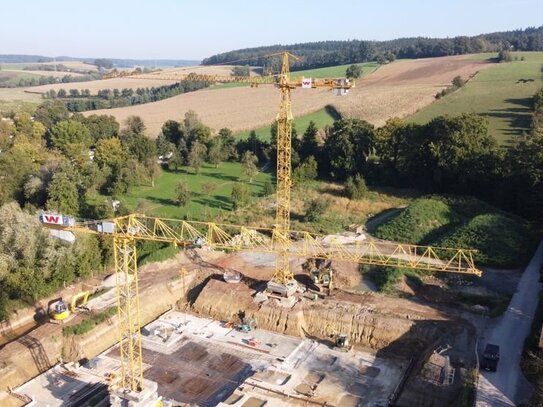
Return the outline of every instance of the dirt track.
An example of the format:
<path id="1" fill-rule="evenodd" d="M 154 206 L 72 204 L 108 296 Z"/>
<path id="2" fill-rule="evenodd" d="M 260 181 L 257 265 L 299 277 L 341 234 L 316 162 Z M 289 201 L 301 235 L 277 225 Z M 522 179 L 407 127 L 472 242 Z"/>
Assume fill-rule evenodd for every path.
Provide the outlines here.
<path id="1" fill-rule="evenodd" d="M 479 70 L 492 65 L 483 61 L 475 60 L 468 55 L 449 57 L 398 61 L 392 64 L 383 66 L 374 73 L 359 81 L 356 88 L 351 90 L 347 97 L 337 98 L 328 90 L 294 90 L 292 96 L 293 102 L 292 106 L 294 115 L 299 116 L 318 110 L 329 104 L 333 104 L 346 116 L 365 119 L 377 125 L 383 124 L 388 118 L 396 116 L 404 117 L 431 103 L 438 91 L 450 84 L 453 78 L 458 75 L 467 78 Z M 156 137 L 161 126 L 168 119 L 180 120 L 188 109 L 194 110 L 207 125 L 217 130 L 223 127 L 228 127 L 235 131 L 250 129 L 266 125 L 273 121 L 277 111 L 279 99 L 277 90 L 271 86 L 260 86 L 259 88 L 241 87 L 216 90 L 204 90 L 178 96 L 154 103 L 130 107 L 89 112 L 86 114 L 112 114 L 121 122 L 131 115 L 139 115 L 144 119 L 151 137 Z"/>

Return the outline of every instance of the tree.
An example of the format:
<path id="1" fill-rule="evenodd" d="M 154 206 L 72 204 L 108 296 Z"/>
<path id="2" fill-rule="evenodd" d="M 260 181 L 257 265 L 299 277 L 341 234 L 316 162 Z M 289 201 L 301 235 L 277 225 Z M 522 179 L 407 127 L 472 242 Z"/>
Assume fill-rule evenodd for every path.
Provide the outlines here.
<path id="1" fill-rule="evenodd" d="M 193 144 L 189 154 L 188 161 L 189 166 L 194 169 L 195 174 L 198 174 L 201 167 L 203 165 L 206 154 L 206 149 L 205 145 L 201 144 L 201 143 L 197 141 L 193 143 Z"/>
<path id="2" fill-rule="evenodd" d="M 109 69 L 113 68 L 113 64 L 111 60 L 104 58 L 98 58 L 94 60 L 93 64 L 95 65 L 99 68 Z"/>
<path id="3" fill-rule="evenodd" d="M 94 161 L 102 168 L 106 166 L 112 169 L 118 170 L 122 167 L 124 162 L 129 158 L 126 149 L 122 145 L 118 137 L 109 138 L 101 140 L 97 143 L 94 157 Z"/>
<path id="4" fill-rule="evenodd" d="M 81 149 L 88 149 L 92 143 L 92 138 L 88 128 L 83 124 L 74 120 L 65 120 L 58 123 L 51 128 L 49 136 L 51 144 L 66 154 L 71 146 L 75 144 L 79 145 Z"/>
<path id="5" fill-rule="evenodd" d="M 168 120 L 163 124 L 162 128 L 161 133 L 165 138 L 167 140 L 177 146 L 179 142 L 184 136 L 183 130 L 180 123 L 176 121 L 172 120 Z"/>
<path id="6" fill-rule="evenodd" d="M 425 189 L 466 194 L 482 194 L 484 190 L 489 194 L 494 194 L 492 178 L 496 176 L 496 170 L 501 160 L 495 139 L 488 132 L 488 123 L 486 119 L 475 114 L 464 114 L 456 117 L 443 116 L 435 118 L 422 128 L 415 160 L 418 167 L 417 181 L 422 182 Z"/>
<path id="7" fill-rule="evenodd" d="M 507 50 L 501 50 L 498 54 L 498 62 L 510 62 L 513 60 L 511 52 Z"/>
<path id="8" fill-rule="evenodd" d="M 208 162 L 216 167 L 217 169 L 219 165 L 223 158 L 223 152 L 220 145 L 220 140 L 216 139 L 212 142 L 212 143 L 209 149 L 208 154 Z"/>
<path id="9" fill-rule="evenodd" d="M 193 142 L 198 142 L 207 145 L 211 139 L 211 129 L 203 124 L 200 120 L 195 112 L 190 110 L 185 113 L 185 116 L 181 128 L 183 132 L 185 141 L 188 149 L 191 150 Z"/>
<path id="10" fill-rule="evenodd" d="M 250 204 L 251 198 L 251 192 L 249 188 L 246 184 L 236 183 L 233 187 L 231 195 L 232 203 L 234 210 L 245 207 Z"/>
<path id="11" fill-rule="evenodd" d="M 32 174 L 36 172 L 39 168 L 41 161 L 37 150 L 43 150 L 38 146 L 26 143 L 22 145 L 18 144 L 14 145 L 8 152 L 0 154 L 0 205 L 15 199 L 21 202 L 25 201 L 22 195 L 24 182 Z"/>
<path id="12" fill-rule="evenodd" d="M 263 196 L 267 196 L 271 195 L 275 193 L 275 188 L 271 180 L 267 179 L 264 183 L 263 188 Z"/>
<path id="13" fill-rule="evenodd" d="M 159 164 L 156 159 L 151 159 L 145 163 L 145 165 L 148 171 L 151 182 L 151 187 L 154 188 L 155 184 L 155 178 L 161 174 L 162 170 L 161 166 Z"/>
<path id="14" fill-rule="evenodd" d="M 314 121 L 310 121 L 308 126 L 302 137 L 300 145 L 299 152 L 300 160 L 304 160 L 310 156 L 317 157 L 319 153 L 318 130 Z"/>
<path id="15" fill-rule="evenodd" d="M 124 141 L 124 139 L 128 139 L 132 138 L 136 136 L 144 136 L 146 131 L 145 125 L 142 119 L 138 116 L 133 115 L 128 117 L 125 121 L 125 126 L 121 132 L 120 138 Z"/>
<path id="16" fill-rule="evenodd" d="M 344 180 L 350 175 L 366 170 L 366 165 L 373 148 L 374 131 L 372 125 L 364 121 L 356 119 L 344 119 L 334 122 L 333 126 L 329 131 L 323 149 L 326 153 L 326 157 L 319 163 L 319 167 L 326 168 L 332 177 L 337 180 Z"/>
<path id="17" fill-rule="evenodd" d="M 426 161 L 424 147 L 423 126 L 412 124 L 408 124 L 398 118 L 392 118 L 387 121 L 385 125 L 375 131 L 374 143 L 375 151 L 381 165 L 381 169 L 385 174 L 386 179 L 393 184 L 401 181 L 401 176 L 413 180 L 424 174 L 427 170 L 424 166 Z"/>
<path id="18" fill-rule="evenodd" d="M 307 181 L 310 181 L 316 179 L 318 172 L 317 162 L 313 156 L 309 156 L 304 162 L 295 169 L 293 174 L 293 178 L 296 184 L 301 184 Z"/>
<path id="19" fill-rule="evenodd" d="M 246 66 L 236 66 L 232 68 L 232 74 L 233 76 L 248 77 L 250 76 L 250 69 L 249 65 L 244 65 Z"/>
<path id="20" fill-rule="evenodd" d="M 465 82 L 463 78 L 459 75 L 457 76 L 455 76 L 452 81 L 452 84 L 454 88 L 460 88 L 464 86 L 465 84 Z"/>
<path id="21" fill-rule="evenodd" d="M 321 197 L 317 197 L 306 202 L 305 207 L 305 212 L 304 220 L 311 222 L 316 221 L 320 218 L 323 213 L 328 209 L 330 205 L 330 201 L 328 199 Z"/>
<path id="22" fill-rule="evenodd" d="M 360 65 L 354 64 L 352 65 L 350 65 L 346 70 L 346 77 L 352 79 L 358 79 L 362 74 L 362 68 Z"/>
<path id="23" fill-rule="evenodd" d="M 116 120 L 114 116 L 108 115 L 98 115 L 94 114 L 85 118 L 83 122 L 89 130 L 92 137 L 95 143 L 100 140 L 114 137 L 118 136 L 119 132 L 120 125 Z"/>
<path id="24" fill-rule="evenodd" d="M 223 128 L 219 130 L 218 137 L 220 141 L 224 159 L 229 160 L 237 160 L 238 156 L 236 149 L 236 138 L 233 136 L 233 132 L 227 128 Z"/>
<path id="25" fill-rule="evenodd" d="M 214 182 L 210 182 L 205 182 L 201 184 L 201 188 L 203 193 L 204 193 L 208 198 L 212 192 L 216 189 L 218 185 Z"/>
<path id="26" fill-rule="evenodd" d="M 183 164 L 183 163 L 180 152 L 177 148 L 174 148 L 171 150 L 172 154 L 169 160 L 168 161 L 168 168 L 171 170 L 178 170 Z"/>
<path id="27" fill-rule="evenodd" d="M 63 102 L 58 100 L 52 101 L 47 101 L 41 104 L 36 110 L 34 114 L 34 119 L 42 123 L 46 128 L 50 129 L 57 123 L 61 121 L 68 120 L 70 116 L 70 113 Z M 61 90 L 58 91 L 60 97 Z"/>
<path id="28" fill-rule="evenodd" d="M 350 199 L 359 200 L 365 197 L 368 191 L 368 189 L 364 179 L 361 174 L 356 174 L 354 178 L 352 177 L 348 177 L 345 186 L 345 190 L 346 194 Z"/>
<path id="29" fill-rule="evenodd" d="M 188 184 L 185 180 L 181 180 L 177 185 L 176 189 L 177 199 L 178 204 L 182 207 L 187 205 L 189 202 L 191 198 L 192 194 L 189 188 Z"/>
<path id="30" fill-rule="evenodd" d="M 249 179 L 249 183 L 252 183 L 253 177 L 258 171 L 257 165 L 258 161 L 257 157 L 252 153 L 250 151 L 246 151 L 243 156 L 242 161 L 242 170 L 244 175 Z"/>
<path id="31" fill-rule="evenodd" d="M 60 213 L 67 215 L 78 215 L 80 206 L 80 199 L 78 189 L 76 184 L 74 178 L 69 176 L 66 172 L 58 171 L 53 176 L 53 178 L 47 189 L 47 209 L 57 211 Z"/>
<path id="32" fill-rule="evenodd" d="M 514 193 L 505 195 L 507 196 L 511 195 L 509 205 L 515 208 L 521 214 L 537 219 L 543 219 L 543 167 L 541 163 L 543 159 L 543 134 L 537 133 L 519 142 L 508 151 L 507 161 L 510 173 L 508 181 L 509 187 Z"/>
<path id="33" fill-rule="evenodd" d="M 130 155 L 135 158 L 141 163 L 146 164 L 152 161 L 157 161 L 157 156 L 156 145 L 154 141 L 143 135 L 139 135 L 132 138 L 129 144 L 127 145 Z"/>
<path id="34" fill-rule="evenodd" d="M 202 192 L 206 197 L 205 210 L 205 216 L 207 216 L 207 212 L 208 204 L 210 200 L 210 196 L 212 192 L 216 189 L 218 185 L 214 182 L 205 182 L 201 184 L 201 188 Z"/>

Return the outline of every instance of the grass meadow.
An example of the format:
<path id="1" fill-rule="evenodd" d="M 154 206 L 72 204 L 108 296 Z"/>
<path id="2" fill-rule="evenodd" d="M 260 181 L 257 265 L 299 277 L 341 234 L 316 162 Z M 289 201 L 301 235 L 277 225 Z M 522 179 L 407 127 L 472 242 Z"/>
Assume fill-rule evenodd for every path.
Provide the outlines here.
<path id="1" fill-rule="evenodd" d="M 453 93 L 438 100 L 410 117 L 409 121 L 419 123 L 426 123 L 436 116 L 445 115 L 458 115 L 465 112 L 473 112 L 485 116 L 489 122 L 489 132 L 496 138 L 500 144 L 508 144 L 517 137 L 529 132 L 531 123 L 532 103 L 532 97 L 543 85 L 543 52 L 512 52 L 513 62 L 501 63 L 480 72 L 462 88 Z M 477 54 L 473 58 L 485 58 L 496 57 L 492 54 Z"/>

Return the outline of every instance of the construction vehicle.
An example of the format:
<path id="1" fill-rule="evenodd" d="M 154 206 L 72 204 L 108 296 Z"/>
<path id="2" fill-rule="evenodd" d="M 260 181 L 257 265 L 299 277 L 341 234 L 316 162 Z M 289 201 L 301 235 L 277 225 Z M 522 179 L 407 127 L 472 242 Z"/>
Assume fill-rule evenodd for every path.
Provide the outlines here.
<path id="1" fill-rule="evenodd" d="M 72 314 L 76 312 L 78 308 L 88 303 L 89 294 L 88 290 L 77 294 L 73 297 L 69 307 L 66 302 L 62 299 L 58 299 L 50 303 L 48 307 L 48 312 L 52 322 L 65 322 L 70 316 Z"/>
<path id="2" fill-rule="evenodd" d="M 52 322 L 62 322 L 66 320 L 70 315 L 70 311 L 67 306 L 66 302 L 61 299 L 53 303 L 49 307 L 49 314 Z"/>
<path id="3" fill-rule="evenodd" d="M 490 343 L 486 345 L 481 359 L 480 366 L 481 369 L 493 372 L 497 371 L 498 364 L 500 357 L 500 349 L 499 345 L 491 344 Z"/>
<path id="4" fill-rule="evenodd" d="M 333 349 L 336 350 L 344 352 L 349 352 L 352 348 L 353 347 L 349 345 L 348 335 L 344 333 L 341 333 L 336 336 L 335 345 Z"/>
<path id="5" fill-rule="evenodd" d="M 78 309 L 76 308 L 82 307 L 87 304 L 90 293 L 89 291 L 84 291 L 75 295 L 72 299 L 70 307 L 70 311 L 73 313 Z"/>
<path id="6" fill-rule="evenodd" d="M 312 281 L 319 289 L 326 288 L 330 291 L 333 287 L 332 278 L 333 280 L 333 271 L 330 260 L 314 259 L 310 259 L 306 264 L 306 269 L 308 269 Z"/>
<path id="7" fill-rule="evenodd" d="M 291 81 L 289 73 L 289 56 L 294 57 L 286 52 L 281 54 L 283 58 L 282 70 L 278 77 L 244 78 L 245 82 L 268 83 L 277 85 L 280 90 L 280 108 L 277 117 L 277 173 L 276 222 L 273 228 L 254 228 L 236 225 L 219 225 L 213 222 L 195 222 L 133 214 L 112 219 L 78 222 L 72 219 L 48 221 L 45 215 L 41 218 L 44 226 L 57 230 L 98 234 L 111 237 L 113 241 L 118 305 L 120 361 L 121 365 L 118 389 L 115 393 L 116 401 L 130 399 L 133 405 L 141 405 L 156 395 L 156 384 L 144 382 L 139 295 L 136 241 L 146 240 L 170 243 L 185 248 L 204 245 L 213 249 L 230 251 L 248 249 L 277 255 L 275 273 L 267 289 L 288 296 L 296 291 L 297 285 L 289 266 L 290 256 L 354 262 L 364 264 L 481 275 L 481 271 L 476 268 L 473 259 L 473 251 L 458 249 L 438 249 L 429 247 L 366 241 L 346 246 L 335 242 L 325 243 L 320 238 L 303 231 L 290 233 L 291 146 L 292 118 L 290 91 L 296 88 L 315 88 L 322 87 L 336 90 L 338 95 L 344 94 L 355 84 L 343 79 L 311 79 L 301 78 Z M 213 76 L 212 80 L 219 82 L 237 82 L 238 78 Z M 292 239 L 293 234 L 301 237 L 296 240 Z M 131 274 L 133 278 L 119 278 Z M 158 76 L 146 75 L 156 80 Z M 233 239 L 238 234 L 242 239 Z M 197 75 L 192 78 L 203 79 Z"/>

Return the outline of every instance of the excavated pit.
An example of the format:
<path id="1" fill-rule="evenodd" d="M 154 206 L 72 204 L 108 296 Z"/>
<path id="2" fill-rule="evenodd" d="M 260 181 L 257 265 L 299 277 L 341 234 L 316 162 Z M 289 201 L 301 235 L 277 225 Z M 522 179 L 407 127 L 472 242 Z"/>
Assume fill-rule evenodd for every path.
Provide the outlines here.
<path id="1" fill-rule="evenodd" d="M 239 322 L 239 316 L 243 314 L 246 318 L 255 319 L 258 323 L 258 327 L 288 335 L 326 340 L 331 340 L 340 332 L 348 332 L 351 343 L 380 351 L 390 350 L 393 354 L 399 352 L 407 346 L 410 354 L 417 348 L 432 342 L 443 334 L 446 323 L 450 323 L 449 319 L 432 308 L 412 303 L 407 307 L 407 300 L 389 298 L 373 294 L 350 295 L 348 302 L 342 298 L 313 301 L 302 297 L 292 309 L 281 307 L 273 300 L 263 305 L 255 303 L 252 297 L 255 291 L 243 284 L 228 284 L 220 280 L 210 279 L 203 288 L 192 307 L 197 314 L 224 321 Z"/>

